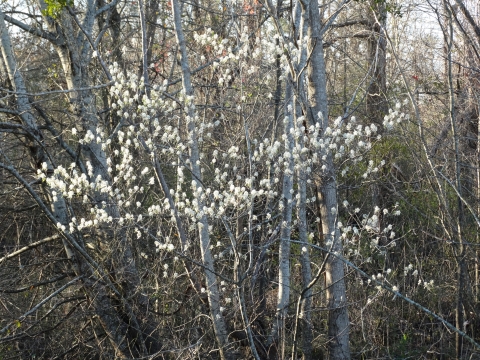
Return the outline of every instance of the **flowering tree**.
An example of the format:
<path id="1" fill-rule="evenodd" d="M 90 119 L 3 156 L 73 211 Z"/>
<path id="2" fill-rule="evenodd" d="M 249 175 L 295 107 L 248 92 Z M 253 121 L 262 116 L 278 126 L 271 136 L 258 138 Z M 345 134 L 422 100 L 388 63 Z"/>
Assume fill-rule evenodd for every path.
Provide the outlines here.
<path id="1" fill-rule="evenodd" d="M 350 108 L 357 100 L 357 89 L 340 114 L 329 102 L 329 72 L 324 48 L 330 47 L 329 32 L 363 22 L 336 22 L 362 6 L 344 1 L 335 2 L 328 10 L 311 1 L 297 1 L 291 9 L 279 2 L 200 2 L 123 1 L 39 2 L 29 17 L 6 7 L 0 13 L 1 54 L 0 69 L 6 82 L 2 106 L 0 164 L 6 189 L 27 207 L 35 210 L 44 229 L 38 239 L 17 230 L 19 241 L 0 258 L 0 263 L 17 267 L 24 287 L 7 286 L 20 305 L 9 309 L 1 323 L 1 343 L 18 345 L 19 357 L 35 354 L 41 357 L 90 356 L 128 358 L 217 358 L 294 359 L 301 353 L 305 359 L 316 359 L 324 346 L 330 359 L 349 359 L 356 327 L 350 323 L 348 309 L 357 299 L 348 289 L 346 265 L 362 276 L 369 292 L 375 283 L 377 294 L 365 301 L 365 309 L 386 291 L 405 299 L 396 277 L 420 277 L 414 265 L 387 267 L 387 253 L 399 240 L 393 225 L 400 206 L 379 207 L 374 200 L 363 216 L 354 196 L 344 198 L 339 184 L 350 178 L 360 184 L 386 171 L 386 160 L 375 152 L 383 137 L 409 117 L 402 112 L 404 96 L 395 95 L 396 105 L 388 112 L 379 105 L 374 118 L 357 120 Z M 12 47 L 10 23 L 49 47 L 47 76 L 54 89 L 47 89 L 28 77 L 19 54 L 29 50 Z M 367 106 L 372 108 L 371 92 L 386 89 L 385 68 L 367 69 L 367 76 L 378 78 L 378 84 L 366 86 Z M 376 260 L 386 264 L 373 278 L 361 269 Z M 373 35 L 384 37 L 386 19 L 377 20 Z M 382 37 L 378 51 L 383 65 L 386 45 Z M 370 39 L 368 58 L 373 61 L 374 40 Z M 421 286 L 430 291 L 434 284 L 425 278 Z M 373 12 L 385 14 L 387 4 L 382 4 Z M 317 316 L 314 309 L 326 309 L 327 317 Z M 58 350 L 47 345 L 54 341 L 62 345 Z M 324 331 L 323 344 L 314 343 Z M 422 307 L 438 321 L 444 320 Z M 210 26 L 198 26 L 203 18 Z M 78 330 L 58 332 L 60 328 Z"/>

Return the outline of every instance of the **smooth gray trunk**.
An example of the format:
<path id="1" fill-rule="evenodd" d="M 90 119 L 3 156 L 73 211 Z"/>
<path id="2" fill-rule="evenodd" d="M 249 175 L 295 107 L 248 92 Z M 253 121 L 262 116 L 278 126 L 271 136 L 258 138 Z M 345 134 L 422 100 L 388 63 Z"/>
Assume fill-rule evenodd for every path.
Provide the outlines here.
<path id="1" fill-rule="evenodd" d="M 303 9 L 308 17 L 308 33 L 309 37 L 308 50 L 311 56 L 307 69 L 308 112 L 309 119 L 320 124 L 320 137 L 329 124 L 326 82 L 326 70 L 324 58 L 320 14 L 315 2 L 310 2 L 309 6 Z M 326 264 L 326 278 L 325 282 L 327 305 L 329 310 L 328 321 L 328 347 L 330 359 L 339 360 L 350 359 L 349 338 L 349 321 L 347 308 L 346 289 L 344 277 L 344 265 L 336 256 L 330 256 Z M 335 253 L 343 256 L 343 245 L 337 225 L 337 211 L 338 207 L 337 194 L 337 185 L 335 175 L 335 170 L 332 156 L 326 149 L 320 152 L 320 167 L 324 166 L 324 170 L 320 171 L 315 180 L 317 185 L 320 208 L 320 215 L 325 244 Z"/>
<path id="2" fill-rule="evenodd" d="M 220 310 L 220 302 L 219 289 L 214 267 L 214 262 L 210 247 L 210 239 L 208 227 L 208 219 L 204 209 L 204 202 L 202 199 L 203 192 L 201 179 L 202 175 L 200 164 L 200 154 L 196 129 L 196 112 L 194 104 L 194 90 L 191 81 L 191 73 L 188 61 L 186 46 L 181 19 L 181 8 L 178 0 L 172 0 L 173 19 L 177 43 L 180 51 L 180 59 L 182 74 L 182 84 L 185 97 L 186 119 L 189 136 L 190 165 L 194 181 L 193 190 L 194 194 L 196 194 L 198 207 L 197 211 L 202 212 L 198 221 L 198 228 L 202 260 L 202 262 L 205 267 L 205 277 L 211 318 L 217 342 L 218 342 L 221 358 L 228 360 L 234 358 L 228 346 L 228 335 L 225 320 Z"/>
<path id="3" fill-rule="evenodd" d="M 295 94 L 295 115 L 296 143 L 299 159 L 296 172 L 297 172 L 298 192 L 299 196 L 297 204 L 297 213 L 299 240 L 302 244 L 302 249 L 300 258 L 303 289 L 306 289 L 312 281 L 311 262 L 310 262 L 307 217 L 307 181 L 311 175 L 305 166 L 306 160 L 305 154 L 302 150 L 305 146 L 306 129 L 308 122 L 306 118 L 302 116 L 302 110 L 300 104 L 303 97 L 299 94 Z M 310 360 L 312 356 L 313 328 L 311 319 L 312 289 L 308 288 L 303 294 L 300 311 L 300 321 L 302 336 L 302 351 L 304 360 Z M 303 16 L 300 5 L 297 3 L 295 8 L 294 17 L 299 36 L 294 34 L 295 38 L 302 39 L 307 34 L 308 28 L 308 23 Z M 304 67 L 307 60 L 307 49 L 302 47 L 299 61 L 295 68 L 298 74 Z M 305 93 L 305 74 L 303 73 L 297 77 L 298 91 Z"/>
<path id="4" fill-rule="evenodd" d="M 284 170 L 282 194 L 282 203 L 283 207 L 282 214 L 282 222 L 280 235 L 279 256 L 279 267 L 276 315 L 274 321 L 271 334 L 267 342 L 268 347 L 278 341 L 278 345 L 284 354 L 285 330 L 285 320 L 288 310 L 291 283 L 290 260 L 292 221 L 293 199 L 294 163 L 293 155 L 294 145 L 294 140 L 293 135 L 290 130 L 294 128 L 293 119 L 293 94 L 291 81 L 287 81 L 285 96 L 286 100 L 285 105 L 284 132 L 285 138 L 285 152 L 289 154 L 284 159 Z M 284 358 L 282 354 L 281 358 Z"/>

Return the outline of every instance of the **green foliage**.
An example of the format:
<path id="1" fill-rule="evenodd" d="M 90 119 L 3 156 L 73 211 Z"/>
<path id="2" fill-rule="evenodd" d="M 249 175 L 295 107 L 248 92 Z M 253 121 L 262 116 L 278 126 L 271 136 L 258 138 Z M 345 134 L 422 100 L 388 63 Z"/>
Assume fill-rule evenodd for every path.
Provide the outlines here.
<path id="1" fill-rule="evenodd" d="M 41 12 L 45 16 L 49 16 L 56 19 L 61 12 L 66 6 L 73 6 L 74 2 L 73 0 L 45 0 L 46 5 L 47 5 L 46 9 Z"/>
<path id="2" fill-rule="evenodd" d="M 397 356 L 395 357 L 398 358 L 404 358 L 409 355 L 410 342 L 410 338 L 407 333 L 403 333 L 403 334 L 396 347 L 397 347 L 395 352 Z"/>

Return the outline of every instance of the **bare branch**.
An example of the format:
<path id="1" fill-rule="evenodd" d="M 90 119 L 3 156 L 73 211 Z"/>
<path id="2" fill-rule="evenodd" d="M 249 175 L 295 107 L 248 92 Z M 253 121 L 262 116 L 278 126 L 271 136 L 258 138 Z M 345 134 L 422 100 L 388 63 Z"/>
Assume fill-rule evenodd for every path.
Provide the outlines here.
<path id="1" fill-rule="evenodd" d="M 26 24 L 7 15 L 4 15 L 6 21 L 32 34 L 47 40 L 57 45 L 61 45 L 61 43 L 60 38 L 54 35 L 54 34 L 47 31 L 44 31 L 36 27 L 33 27 Z"/>
<path id="2" fill-rule="evenodd" d="M 422 305 L 418 303 L 397 291 L 396 291 L 386 284 L 376 279 L 376 277 L 368 275 L 368 274 L 346 259 L 343 256 L 329 250 L 313 244 L 307 244 L 312 248 L 320 250 L 328 254 L 337 258 L 346 265 L 354 270 L 358 273 L 363 277 L 372 281 L 379 286 L 384 289 L 412 305 L 416 307 L 425 313 L 433 317 L 439 321 L 443 324 L 449 329 L 453 331 L 461 336 L 472 344 L 477 348 L 480 349 L 480 344 L 478 343 L 464 332 L 460 330 L 454 326 L 446 320 L 432 311 L 426 308 Z M 291 242 L 300 243 L 300 241 L 291 240 Z"/>
<path id="3" fill-rule="evenodd" d="M 112 0 L 111 2 L 97 10 L 95 14 L 95 18 L 96 17 L 105 12 L 108 11 L 114 7 L 118 4 L 119 0 Z"/>
<path id="4" fill-rule="evenodd" d="M 28 316 L 36 311 L 40 308 L 51 299 L 75 283 L 79 280 L 83 278 L 83 275 L 81 275 L 76 277 L 58 289 L 41 301 L 30 310 L 25 313 L 17 319 L 14 323 L 10 323 L 2 329 L 0 330 L 0 334 L 2 334 L 6 332 L 11 326 L 22 322 Z"/>
<path id="5" fill-rule="evenodd" d="M 15 289 L 4 289 L 0 290 L 0 292 L 5 293 L 18 293 L 26 291 L 40 286 L 56 282 L 61 280 L 67 277 L 69 275 L 67 274 L 63 274 L 54 278 L 39 282 Z"/>
<path id="6" fill-rule="evenodd" d="M 61 237 L 57 234 L 52 236 L 51 236 L 38 241 L 30 244 L 14 252 L 7 255 L 2 258 L 0 258 L 0 264 L 5 261 L 21 254 L 29 250 L 39 246 L 43 244 L 47 243 L 60 238 Z"/>
<path id="7" fill-rule="evenodd" d="M 115 81 L 110 81 L 104 84 L 96 85 L 87 87 L 61 90 L 53 90 L 44 92 L 34 93 L 19 91 L 14 91 L 0 87 L 0 90 L 9 93 L 13 95 L 20 95 L 33 96 L 33 97 L 50 95 L 55 94 L 64 94 L 74 92 L 88 91 L 108 87 L 114 85 Z"/>

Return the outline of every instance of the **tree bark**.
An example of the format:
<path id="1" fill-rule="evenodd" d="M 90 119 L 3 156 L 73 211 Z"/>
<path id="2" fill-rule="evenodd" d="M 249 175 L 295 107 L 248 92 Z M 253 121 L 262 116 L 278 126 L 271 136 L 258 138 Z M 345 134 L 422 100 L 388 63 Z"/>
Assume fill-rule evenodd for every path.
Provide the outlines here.
<path id="1" fill-rule="evenodd" d="M 311 55 L 307 67 L 307 83 L 309 120 L 320 124 L 320 137 L 329 125 L 326 83 L 326 72 L 323 49 L 320 14 L 316 2 L 309 2 L 308 6 L 301 10 L 308 12 L 308 28 L 309 41 L 308 46 L 308 51 Z M 330 359 L 339 360 L 350 359 L 349 340 L 349 324 L 343 263 L 336 257 L 329 257 L 326 266 L 326 295 L 329 312 L 328 321 L 328 347 Z M 321 170 L 315 180 L 318 190 L 318 196 L 320 204 L 320 214 L 325 242 L 333 253 L 343 255 L 343 245 L 337 225 L 337 212 L 338 208 L 337 193 L 337 187 L 334 164 L 331 153 L 326 149 L 320 151 Z"/>
<path id="2" fill-rule="evenodd" d="M 366 105 L 366 114 L 367 118 L 374 122 L 380 130 L 383 128 L 383 120 L 385 115 L 388 114 L 388 106 L 386 98 L 386 39 L 384 34 L 387 16 L 385 4 L 374 1 L 371 7 L 372 11 L 371 28 L 372 33 L 368 39 L 368 49 L 370 69 L 370 83 L 367 90 Z"/>
<path id="3" fill-rule="evenodd" d="M 282 193 L 282 222 L 280 235 L 279 256 L 279 267 L 276 315 L 274 321 L 271 334 L 267 343 L 268 348 L 278 342 L 278 347 L 282 349 L 282 353 L 281 358 L 284 359 L 285 321 L 289 303 L 291 282 L 290 259 L 292 220 L 293 200 L 294 164 L 293 154 L 294 148 L 294 140 L 292 132 L 294 128 L 293 119 L 293 100 L 292 81 L 287 81 L 285 96 L 285 117 L 283 121 L 284 125 L 285 145 L 285 154 L 284 171 Z"/>
<path id="4" fill-rule="evenodd" d="M 172 0 L 173 19 L 176 39 L 180 52 L 180 59 L 182 74 L 182 84 L 185 97 L 186 117 L 187 126 L 190 139 L 189 143 L 190 161 L 190 165 L 193 177 L 193 182 L 192 189 L 197 201 L 199 215 L 198 228 L 202 260 L 205 270 L 205 276 L 210 312 L 216 338 L 219 348 L 221 358 L 227 360 L 233 359 L 233 355 L 228 345 L 228 335 L 225 320 L 220 310 L 220 302 L 219 289 L 214 267 L 214 262 L 210 247 L 210 241 L 208 221 L 207 215 L 204 211 L 204 202 L 202 199 L 203 190 L 202 185 L 202 176 L 200 164 L 200 153 L 196 129 L 196 112 L 194 102 L 194 92 L 191 80 L 191 73 L 188 61 L 186 46 L 181 20 L 181 8 L 178 0 Z"/>
<path id="5" fill-rule="evenodd" d="M 298 224 L 299 240 L 302 245 L 300 260 L 301 266 L 303 293 L 301 302 L 300 315 L 300 322 L 302 337 L 302 346 L 303 360 L 310 360 L 312 356 L 313 329 L 311 315 L 311 308 L 313 291 L 309 286 L 312 280 L 312 272 L 309 251 L 310 251 L 308 235 L 307 210 L 307 181 L 311 175 L 310 169 L 302 165 L 306 163 L 305 149 L 307 138 L 307 119 L 303 116 L 301 106 L 302 100 L 299 94 L 295 94 L 295 115 L 296 145 L 298 160 L 299 162 L 296 167 L 298 190 L 297 216 Z M 294 35 L 295 39 L 301 40 L 308 33 L 308 22 L 302 15 L 301 6 L 297 2 L 293 17 L 294 17 L 296 33 Z M 302 46 L 299 60 L 295 67 L 297 78 L 298 89 L 303 92 L 305 91 L 305 73 L 299 73 L 305 67 L 307 60 L 307 49 Z M 291 357 L 296 356 L 294 351 Z"/>

